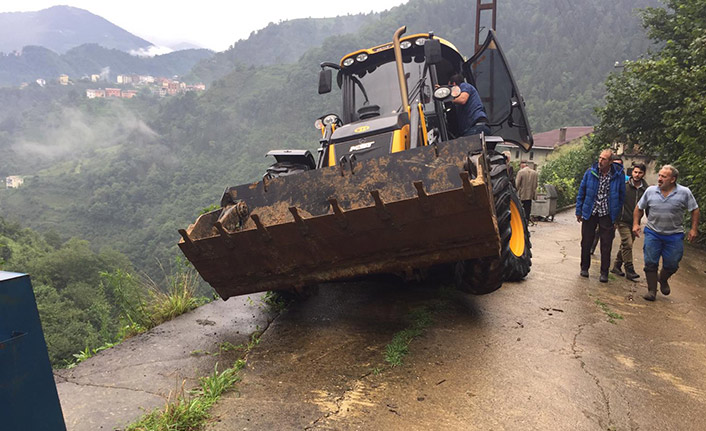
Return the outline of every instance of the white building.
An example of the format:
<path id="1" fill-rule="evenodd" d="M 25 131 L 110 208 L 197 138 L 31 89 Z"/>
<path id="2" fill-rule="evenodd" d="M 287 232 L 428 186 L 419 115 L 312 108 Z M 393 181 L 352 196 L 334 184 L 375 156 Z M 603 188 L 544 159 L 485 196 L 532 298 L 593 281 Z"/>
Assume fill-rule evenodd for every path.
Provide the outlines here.
<path id="1" fill-rule="evenodd" d="M 18 176 L 10 176 L 6 177 L 6 188 L 18 188 L 23 184 L 24 180 L 22 177 Z"/>

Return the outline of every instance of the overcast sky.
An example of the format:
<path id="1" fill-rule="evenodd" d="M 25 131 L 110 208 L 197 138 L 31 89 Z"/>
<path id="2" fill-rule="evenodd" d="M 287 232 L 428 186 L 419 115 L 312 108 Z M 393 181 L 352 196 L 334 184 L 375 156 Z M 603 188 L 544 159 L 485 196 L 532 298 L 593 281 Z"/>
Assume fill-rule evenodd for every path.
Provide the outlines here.
<path id="1" fill-rule="evenodd" d="M 106 1 L 84 0 L 60 0 L 56 1 L 36 0 L 0 0 L 0 12 L 21 12 L 42 10 L 55 5 L 68 5 L 86 10 L 103 18 L 137 36 L 159 45 L 173 45 L 179 42 L 188 42 L 217 51 L 223 51 L 238 40 L 247 38 L 252 31 L 265 27 L 268 23 L 297 18 L 316 17 L 332 17 L 340 15 L 383 11 L 407 2 L 407 0 L 356 0 L 352 1 L 320 0 L 272 0 L 268 1 L 212 0 L 201 0 L 182 7 L 178 2 L 159 0 L 120 0 Z"/>

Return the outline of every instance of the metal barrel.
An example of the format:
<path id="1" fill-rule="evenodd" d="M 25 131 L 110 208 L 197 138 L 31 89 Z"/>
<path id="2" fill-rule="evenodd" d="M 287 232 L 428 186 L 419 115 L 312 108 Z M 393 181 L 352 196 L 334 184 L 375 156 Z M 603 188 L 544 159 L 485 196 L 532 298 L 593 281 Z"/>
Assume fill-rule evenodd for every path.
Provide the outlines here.
<path id="1" fill-rule="evenodd" d="M 445 263 L 499 254 L 499 238 L 489 186 L 482 176 L 474 179 L 467 169 L 471 155 L 483 148 L 477 136 L 409 150 L 359 162 L 347 160 L 339 165 L 226 189 L 224 201 L 238 202 L 240 211 L 227 211 L 223 208 L 200 216 L 187 230 L 180 230 L 182 237 L 179 247 L 201 275 L 223 298 L 261 291 L 289 288 L 371 274 L 400 272 Z M 242 222 L 243 204 L 249 211 L 249 216 Z"/>

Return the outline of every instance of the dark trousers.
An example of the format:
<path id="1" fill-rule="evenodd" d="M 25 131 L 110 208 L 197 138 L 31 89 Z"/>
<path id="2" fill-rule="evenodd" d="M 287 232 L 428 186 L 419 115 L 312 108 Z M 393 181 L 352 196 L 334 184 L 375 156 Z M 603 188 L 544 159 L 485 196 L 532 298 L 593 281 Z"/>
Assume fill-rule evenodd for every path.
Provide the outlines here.
<path id="1" fill-rule="evenodd" d="M 525 218 L 528 224 L 530 223 L 530 215 L 532 203 L 532 200 L 521 200 L 525 215 Z"/>
<path id="2" fill-rule="evenodd" d="M 614 238 L 615 232 L 613 223 L 609 215 L 599 217 L 593 214 L 589 219 L 582 222 L 581 257 L 581 270 L 588 270 L 591 262 L 591 247 L 596 235 L 596 226 L 598 226 L 598 235 L 600 239 L 601 265 L 600 270 L 601 274 L 607 274 L 610 266 L 612 243 Z"/>

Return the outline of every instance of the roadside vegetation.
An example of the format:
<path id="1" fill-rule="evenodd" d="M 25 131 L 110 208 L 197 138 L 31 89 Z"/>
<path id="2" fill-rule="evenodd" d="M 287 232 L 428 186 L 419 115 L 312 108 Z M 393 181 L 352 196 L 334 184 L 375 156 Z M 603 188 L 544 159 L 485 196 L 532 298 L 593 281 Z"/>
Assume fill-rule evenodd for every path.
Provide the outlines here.
<path id="1" fill-rule="evenodd" d="M 43 234 L 0 219 L 0 270 L 19 272 L 30 274 L 51 363 L 55 367 L 70 366 L 86 359 L 126 338 L 145 331 L 165 321 L 205 303 L 208 299 L 197 294 L 197 277 L 190 267 L 177 261 L 172 268 L 163 270 L 163 278 L 158 281 L 138 275 L 125 255 L 105 247 L 95 252 L 88 242 L 74 238 L 64 241 L 53 231 Z"/>
<path id="2" fill-rule="evenodd" d="M 409 352 L 409 345 L 415 338 L 420 337 L 433 322 L 432 313 L 431 309 L 426 306 L 410 311 L 409 318 L 411 326 L 395 334 L 391 342 L 386 347 L 384 357 L 385 362 L 390 366 L 394 367 L 402 365 L 405 357 Z"/>
<path id="3" fill-rule="evenodd" d="M 385 369 L 403 366 L 405 357 L 409 354 L 411 343 L 416 339 L 423 336 L 426 331 L 434 322 L 434 315 L 448 307 L 454 296 L 457 292 L 455 288 L 451 286 L 443 286 L 438 289 L 438 297 L 427 304 L 423 306 L 416 307 L 410 310 L 406 319 L 409 322 L 408 327 L 394 334 L 393 338 L 385 347 L 383 358 L 385 365 L 373 368 L 372 373 L 376 375 L 382 373 Z"/>
<path id="4" fill-rule="evenodd" d="M 238 373 L 245 365 L 245 360 L 238 360 L 232 367 L 219 372 L 217 363 L 211 375 L 200 379 L 200 387 L 190 392 L 185 391 L 183 387 L 178 394 L 169 397 L 164 408 L 153 412 L 146 415 L 136 423 L 132 424 L 126 428 L 126 431 L 179 431 L 196 430 L 201 428 L 208 418 L 210 408 L 220 399 L 221 395 L 229 389 L 236 383 L 240 381 L 240 377 Z"/>
<path id="5" fill-rule="evenodd" d="M 581 140 L 579 144 L 561 147 L 551 155 L 543 166 L 539 174 L 538 182 L 540 187 L 546 184 L 551 184 L 555 186 L 558 192 L 557 207 L 560 208 L 575 203 L 579 186 L 586 169 L 596 160 L 599 150 L 592 145 L 589 145 L 589 138 Z"/>
<path id="6" fill-rule="evenodd" d="M 70 368 L 101 351 L 111 347 L 130 337 L 137 335 L 198 307 L 209 301 L 207 297 L 196 297 L 195 292 L 197 278 L 193 270 L 187 268 L 166 277 L 164 281 L 165 287 L 144 276 L 140 277 L 119 269 L 111 273 L 101 272 L 101 280 L 103 287 L 113 292 L 119 312 L 118 319 L 119 325 L 114 341 L 110 341 L 96 348 L 88 347 L 77 354 L 71 355 L 76 359 L 67 365 Z"/>
<path id="7" fill-rule="evenodd" d="M 183 387 L 175 394 L 169 396 L 164 408 L 156 410 L 145 415 L 138 421 L 128 426 L 125 431 L 185 431 L 202 429 L 203 425 L 209 420 L 211 407 L 219 400 L 222 394 L 231 389 L 241 380 L 240 371 L 246 366 L 246 355 L 260 342 L 260 332 L 252 335 L 248 344 L 235 346 L 229 343 L 219 346 L 219 350 L 211 354 L 217 355 L 233 350 L 242 350 L 243 354 L 232 366 L 222 371 L 218 371 L 218 362 L 211 374 L 200 379 L 200 386 L 194 390 L 188 391 Z"/>
<path id="8" fill-rule="evenodd" d="M 604 313 L 607 317 L 607 321 L 615 325 L 617 320 L 623 320 L 623 316 L 620 314 L 610 309 L 610 307 L 604 302 L 596 298 L 595 303 Z"/>

